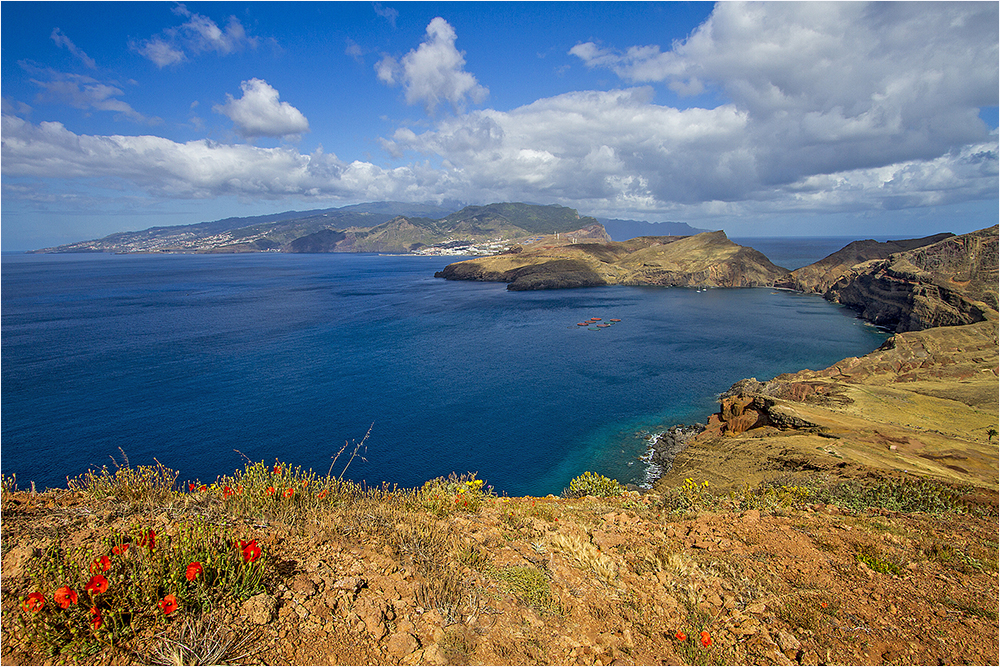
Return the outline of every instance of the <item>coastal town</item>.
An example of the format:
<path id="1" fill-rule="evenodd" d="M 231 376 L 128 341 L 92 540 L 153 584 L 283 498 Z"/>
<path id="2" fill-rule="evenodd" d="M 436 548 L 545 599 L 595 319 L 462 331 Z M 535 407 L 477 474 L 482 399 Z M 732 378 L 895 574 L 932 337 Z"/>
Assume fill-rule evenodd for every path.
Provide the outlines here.
<path id="1" fill-rule="evenodd" d="M 485 241 L 453 240 L 416 249 L 412 254 L 432 256 L 484 256 L 500 254 L 510 249 L 512 245 L 512 240 L 501 237 L 497 237 Z"/>

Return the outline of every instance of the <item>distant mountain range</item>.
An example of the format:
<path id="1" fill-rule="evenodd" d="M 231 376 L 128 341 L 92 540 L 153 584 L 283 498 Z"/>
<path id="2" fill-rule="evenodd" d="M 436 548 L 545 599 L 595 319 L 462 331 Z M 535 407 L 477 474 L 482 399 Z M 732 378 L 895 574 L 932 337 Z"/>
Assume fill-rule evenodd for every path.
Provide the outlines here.
<path id="1" fill-rule="evenodd" d="M 151 252 L 194 253 L 296 252 L 300 253 L 361 252 L 437 254 L 495 254 L 520 243 L 541 242 L 558 245 L 580 241 L 604 241 L 646 235 L 692 235 L 702 231 L 677 222 L 652 223 L 640 221 L 607 219 L 600 221 L 563 206 L 516 203 L 496 203 L 483 206 L 466 206 L 460 210 L 432 204 L 410 204 L 398 202 L 375 202 L 342 207 L 289 212 L 249 217 L 235 217 L 195 224 L 149 228 L 141 231 L 115 233 L 106 237 L 34 251 L 41 253 L 147 253 Z"/>

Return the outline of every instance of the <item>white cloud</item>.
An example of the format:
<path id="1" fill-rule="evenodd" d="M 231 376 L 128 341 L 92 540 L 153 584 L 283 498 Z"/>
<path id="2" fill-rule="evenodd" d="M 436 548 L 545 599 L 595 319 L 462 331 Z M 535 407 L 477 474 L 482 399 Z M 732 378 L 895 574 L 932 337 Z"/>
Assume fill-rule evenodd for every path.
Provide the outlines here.
<path id="1" fill-rule="evenodd" d="M 383 7 L 380 3 L 376 2 L 372 5 L 374 10 L 377 15 L 387 20 L 394 29 L 396 26 L 396 20 L 399 16 L 399 12 L 393 8 Z"/>
<path id="2" fill-rule="evenodd" d="M 38 67 L 31 63 L 22 60 L 19 65 L 33 77 L 29 80 L 42 90 L 36 96 L 36 102 L 43 104 L 60 104 L 84 110 L 94 110 L 116 112 L 133 121 L 155 123 L 161 122 L 159 118 L 149 118 L 138 112 L 127 103 L 117 98 L 124 95 L 124 91 L 114 82 L 104 82 L 89 76 L 60 72 L 47 68 Z"/>
<path id="3" fill-rule="evenodd" d="M 67 50 L 72 54 L 78 58 L 85 66 L 91 69 L 95 69 L 96 65 L 95 61 L 79 48 L 57 27 L 53 29 L 50 36 L 57 46 L 68 49 Z"/>
<path id="4" fill-rule="evenodd" d="M 996 146 L 978 115 L 979 107 L 998 103 L 998 7 L 993 3 L 724 3 L 717 4 L 710 18 L 687 39 L 664 53 L 659 46 L 634 46 L 622 51 L 602 47 L 592 42 L 579 44 L 569 51 L 589 67 L 609 69 L 630 82 L 660 82 L 683 94 L 714 90 L 747 116 L 742 144 L 755 169 L 736 173 L 743 186 L 729 188 L 736 196 L 759 197 L 770 189 L 781 190 L 812 179 L 844 185 L 838 174 L 874 174 L 878 169 L 920 164 L 943 169 L 971 146 Z M 867 193 L 887 196 L 891 189 L 866 178 Z M 983 182 L 972 176 L 978 196 L 984 196 Z M 918 177 L 910 186 L 930 187 L 930 181 Z M 830 202 L 841 200 L 831 192 Z"/>
<path id="5" fill-rule="evenodd" d="M 231 195 L 271 198 L 285 196 L 349 197 L 364 200 L 411 199 L 416 183 L 416 170 L 411 168 L 386 169 L 358 161 L 348 163 L 318 150 L 308 156 L 290 148 L 262 148 L 246 145 L 229 145 L 203 140 L 180 143 L 156 136 L 96 136 L 75 134 L 56 122 L 31 123 L 10 114 L 2 116 L 0 164 L 4 177 L 73 179 L 103 183 L 109 179 L 144 190 L 155 196 L 170 198 L 208 198 Z M 432 192 L 447 176 L 433 171 L 421 177 Z"/>
<path id="6" fill-rule="evenodd" d="M 442 18 L 436 17 L 427 25 L 425 41 L 397 61 L 387 54 L 375 67 L 379 79 L 388 85 L 403 84 L 407 104 L 423 103 L 428 113 L 432 114 L 441 101 L 450 102 L 456 112 L 464 109 L 468 99 L 476 103 L 484 102 L 489 91 L 476 80 L 475 76 L 464 70 L 465 63 L 464 52 L 458 51 L 455 46 L 457 36 L 451 25 Z"/>
<path id="7" fill-rule="evenodd" d="M 346 54 L 360 64 L 363 64 L 363 51 L 360 45 L 350 38 L 346 38 L 345 56 Z"/>
<path id="8" fill-rule="evenodd" d="M 175 14 L 185 17 L 187 21 L 179 26 L 167 28 L 158 35 L 141 42 L 131 42 L 131 48 L 152 61 L 160 68 L 186 61 L 190 53 L 195 55 L 207 52 L 214 52 L 224 56 L 240 50 L 247 46 L 256 47 L 257 39 L 247 35 L 240 21 L 234 16 L 230 16 L 229 21 L 225 28 L 221 28 L 207 16 L 190 12 L 183 4 L 179 4 L 173 10 Z"/>
<path id="9" fill-rule="evenodd" d="M 213 110 L 230 118 L 236 125 L 240 135 L 248 138 L 298 135 L 309 131 L 309 123 L 303 114 L 287 102 L 279 102 L 279 92 L 263 80 L 255 78 L 241 83 L 243 96 L 237 100 L 227 93 L 227 103 L 214 106 Z"/>
<path id="10" fill-rule="evenodd" d="M 186 57 L 183 50 L 172 45 L 170 41 L 161 37 L 155 37 L 139 45 L 133 44 L 133 48 L 161 68 L 170 65 L 177 64 L 184 61 Z"/>

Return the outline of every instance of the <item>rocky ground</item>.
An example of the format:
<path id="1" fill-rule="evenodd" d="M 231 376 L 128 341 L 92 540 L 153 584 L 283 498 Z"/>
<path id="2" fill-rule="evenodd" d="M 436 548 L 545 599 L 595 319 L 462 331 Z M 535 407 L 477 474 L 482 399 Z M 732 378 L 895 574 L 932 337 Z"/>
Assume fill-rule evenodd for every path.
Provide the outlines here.
<path id="1" fill-rule="evenodd" d="M 977 498 L 970 514 L 905 512 L 817 502 L 819 486 L 772 487 L 735 495 L 714 494 L 698 481 L 676 491 L 610 498 L 486 498 L 477 511 L 449 511 L 440 516 L 385 500 L 366 499 L 297 522 L 227 519 L 258 539 L 271 563 L 265 591 L 243 602 L 219 606 L 200 618 L 180 614 L 143 629 L 131 640 L 75 661 L 91 664 L 166 664 L 173 641 L 205 646 L 212 636 L 239 641 L 215 663 L 269 664 L 998 664 L 996 495 Z M 93 501 L 80 492 L 5 493 L 3 517 L 3 664 L 51 664 L 68 660 L 66 655 L 52 659 L 27 642 L 18 622 L 27 588 L 26 565 L 55 540 L 70 548 L 137 524 L 154 526 L 163 537 L 196 516 L 222 521 L 200 500 L 138 510 L 113 500 Z M 702 646 L 702 631 L 712 643 Z"/>

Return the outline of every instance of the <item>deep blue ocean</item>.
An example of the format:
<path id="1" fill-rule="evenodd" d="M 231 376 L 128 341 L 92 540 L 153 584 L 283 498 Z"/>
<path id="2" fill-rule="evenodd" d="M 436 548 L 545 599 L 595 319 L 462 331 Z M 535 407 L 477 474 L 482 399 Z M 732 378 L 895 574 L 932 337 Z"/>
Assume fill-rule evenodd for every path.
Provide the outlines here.
<path id="1" fill-rule="evenodd" d="M 855 318 L 854 313 L 816 297 L 767 289 L 601 288 L 509 293 L 503 284 L 446 281 L 432 276 L 454 258 L 344 254 L 160 255 L 2 255 L 2 277 L 2 471 L 17 474 L 19 485 L 65 486 L 67 478 L 127 455 L 132 465 L 160 462 L 181 472 L 180 479 L 210 481 L 241 468 L 245 460 L 283 461 L 325 474 L 340 447 L 369 435 L 363 461 L 354 460 L 346 477 L 411 487 L 448 473 L 476 472 L 498 491 L 514 495 L 559 493 L 574 476 L 590 469 L 625 481 L 643 481 L 646 437 L 673 424 L 701 421 L 717 409 L 715 397 L 739 379 L 821 367 L 875 349 L 887 335 Z M 816 239 L 778 242 L 767 254 L 776 263 L 809 263 L 847 244 L 843 238 L 830 251 Z M 622 320 L 606 328 L 577 326 L 591 317 Z"/>

